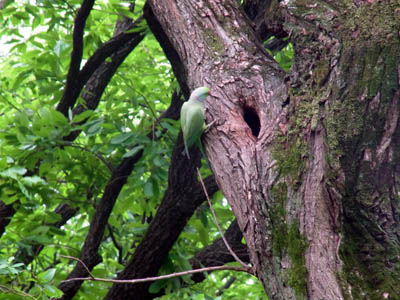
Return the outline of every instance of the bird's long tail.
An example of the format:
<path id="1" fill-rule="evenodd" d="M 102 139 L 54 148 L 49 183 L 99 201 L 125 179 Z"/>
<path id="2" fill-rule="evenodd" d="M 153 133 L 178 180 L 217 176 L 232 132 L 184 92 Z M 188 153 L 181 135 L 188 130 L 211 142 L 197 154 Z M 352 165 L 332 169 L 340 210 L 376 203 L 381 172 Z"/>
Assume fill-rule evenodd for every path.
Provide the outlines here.
<path id="1" fill-rule="evenodd" d="M 190 157 L 187 145 L 188 144 L 184 143 L 184 149 L 183 154 L 187 154 L 186 155 L 190 161 Z"/>

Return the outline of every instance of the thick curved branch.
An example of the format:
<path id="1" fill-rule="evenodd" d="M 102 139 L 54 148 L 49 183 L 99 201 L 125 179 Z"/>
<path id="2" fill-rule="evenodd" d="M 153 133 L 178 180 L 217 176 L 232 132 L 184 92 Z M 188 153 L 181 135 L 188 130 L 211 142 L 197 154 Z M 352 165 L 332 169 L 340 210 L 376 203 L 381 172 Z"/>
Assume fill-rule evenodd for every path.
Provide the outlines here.
<path id="1" fill-rule="evenodd" d="M 80 8 L 77 13 L 74 23 L 73 38 L 73 47 L 71 55 L 71 59 L 67 77 L 66 85 L 62 99 L 57 108 L 61 112 L 65 115 L 67 115 L 69 107 L 72 107 L 67 103 L 71 102 L 71 95 L 77 92 L 76 86 L 83 54 L 83 37 L 86 21 L 94 4 L 95 0 L 84 0 Z"/>
<path id="2" fill-rule="evenodd" d="M 86 92 L 81 96 L 85 101 L 85 106 L 80 104 L 73 110 L 73 114 L 76 115 L 88 109 L 92 110 L 96 109 L 103 93 L 106 87 L 118 68 L 125 59 L 142 40 L 145 35 L 136 31 L 136 35 L 131 35 L 131 39 L 121 46 L 115 53 L 111 55 L 111 62 L 103 61 L 93 73 L 86 85 Z M 14 207 L 17 203 L 7 205 L 0 201 L 0 237 L 4 232 L 6 227 L 9 223 L 16 211 Z M 64 140 L 69 141 L 74 141 L 81 131 L 73 131 L 70 135 L 65 137 Z M 125 27 L 121 28 L 116 32 L 128 30 L 139 23 L 125 23 Z M 59 111 L 64 105 L 59 104 L 57 108 Z M 68 105 L 67 111 L 72 106 Z"/>
<path id="3" fill-rule="evenodd" d="M 97 264 L 101 262 L 101 258 L 98 252 L 99 247 L 102 240 L 107 223 L 113 207 L 122 188 L 124 186 L 136 163 L 143 156 L 143 150 L 140 150 L 136 155 L 123 159 L 120 164 L 116 167 L 107 184 L 103 195 L 96 208 L 96 210 L 83 246 L 81 251 L 80 260 L 82 260 L 89 270 L 92 270 Z M 64 295 L 60 299 L 66 300 L 68 299 L 72 299 L 81 286 L 82 282 L 80 281 L 70 281 L 68 282 L 63 282 L 59 285 L 59 289 L 63 291 Z M 84 277 L 89 274 L 82 264 L 76 264 L 72 272 L 68 275 L 67 279 L 80 277 Z M 169 108 L 162 116 L 166 118 L 178 119 L 175 108 Z M 171 102 L 171 106 L 180 105 L 181 101 L 177 101 L 178 94 L 174 93 L 173 96 L 174 101 Z M 152 130 L 147 136 L 152 136 Z"/>
<path id="4" fill-rule="evenodd" d="M 86 21 L 93 7 L 95 0 L 84 0 L 80 8 L 77 13 L 74 24 L 73 37 L 73 50 L 72 48 L 70 67 L 67 76 L 67 84 L 75 79 L 78 75 L 83 53 L 83 38 Z"/>
<path id="5" fill-rule="evenodd" d="M 190 163 L 182 154 L 183 146 L 181 133 L 173 151 L 168 179 L 168 188 L 154 218 L 150 224 L 145 236 L 136 249 L 131 260 L 123 271 L 118 275 L 118 279 L 127 279 L 142 278 L 156 276 L 164 260 L 189 219 L 193 214 L 199 205 L 206 200 L 201 184 L 197 180 L 197 168 L 200 162 L 200 153 L 198 149 L 192 150 Z M 148 290 L 150 283 L 145 283 L 129 286 L 121 284 L 114 284 L 105 298 L 106 299 L 129 299 L 133 297 L 140 299 L 151 299 Z M 211 195 L 218 190 L 213 176 L 209 176 L 204 181 L 207 188 L 207 192 Z"/>
<path id="6" fill-rule="evenodd" d="M 145 29 L 140 29 L 142 30 L 126 33 L 128 32 L 123 32 L 112 38 L 101 46 L 89 59 L 80 71 L 76 71 L 76 67 L 70 66 L 70 69 L 67 77 L 67 81 L 65 89 L 61 99 L 56 109 L 67 116 L 68 110 L 74 106 L 83 88 L 88 81 L 101 64 L 105 62 L 106 58 L 122 49 L 122 54 L 127 52 L 127 50 L 131 49 L 128 53 L 145 37 Z M 126 30 L 137 28 L 143 24 L 143 17 L 139 17 L 134 23 L 129 26 Z M 114 60 L 119 61 L 125 59 L 126 55 L 119 58 L 114 55 Z M 73 75 L 69 76 L 73 71 Z M 71 60 L 71 64 L 72 66 L 72 58 Z"/>
<path id="7" fill-rule="evenodd" d="M 112 38 L 101 46 L 99 49 L 97 49 L 84 66 L 80 72 L 78 77 L 81 82 L 86 83 L 89 78 L 98 67 L 98 65 L 105 61 L 106 58 L 115 53 L 122 47 L 132 40 L 142 40 L 145 35 L 145 29 L 142 28 L 141 30 L 132 32 L 123 32 L 116 36 Z M 127 30 L 135 28 L 140 28 L 143 24 L 143 16 L 140 16 Z"/>
<path id="8" fill-rule="evenodd" d="M 88 80 L 82 97 L 85 101 L 84 105 L 79 103 L 73 110 L 73 116 L 81 113 L 88 109 L 93 110 L 97 108 L 101 97 L 106 87 L 117 70 L 124 60 L 143 39 L 145 35 L 144 32 L 135 32 L 130 34 L 130 38 L 126 42 L 125 39 L 118 40 L 119 47 L 118 49 L 114 44 L 112 48 L 117 48 L 117 49 L 110 57 L 110 61 L 100 60 L 99 57 L 104 57 L 98 53 L 98 57 L 92 61 L 91 68 L 97 67 Z M 63 139 L 70 141 L 74 140 L 81 132 L 78 130 L 73 132 L 68 136 Z M 133 27 L 131 25 L 124 29 L 126 30 Z M 120 37 L 125 34 L 120 34 L 114 38 Z M 135 27 L 138 23 L 136 21 L 134 25 Z M 99 62 L 100 66 L 96 66 Z M 113 43 L 117 44 L 115 41 Z"/>
<path id="9" fill-rule="evenodd" d="M 172 69 L 177 80 L 184 95 L 185 99 L 188 99 L 190 95 L 190 89 L 187 83 L 187 72 L 184 65 L 181 60 L 177 52 L 165 33 L 161 25 L 155 16 L 150 6 L 147 1 L 143 10 L 145 18 L 150 29 L 162 48 L 168 60 L 170 61 Z"/>
<path id="10" fill-rule="evenodd" d="M 235 260 L 227 249 L 222 239 L 223 238 L 219 238 L 210 245 L 204 248 L 193 257 L 190 261 L 193 269 L 199 268 L 201 265 L 206 267 L 222 265 L 226 263 L 235 261 Z M 244 262 L 249 263 L 250 261 L 249 255 L 247 250 L 247 246 L 241 242 L 243 236 L 238 225 L 235 219 L 230 225 L 226 231 L 224 235 L 228 243 L 237 256 Z M 194 274 L 191 279 L 195 282 L 202 282 L 205 278 L 204 274 Z"/>

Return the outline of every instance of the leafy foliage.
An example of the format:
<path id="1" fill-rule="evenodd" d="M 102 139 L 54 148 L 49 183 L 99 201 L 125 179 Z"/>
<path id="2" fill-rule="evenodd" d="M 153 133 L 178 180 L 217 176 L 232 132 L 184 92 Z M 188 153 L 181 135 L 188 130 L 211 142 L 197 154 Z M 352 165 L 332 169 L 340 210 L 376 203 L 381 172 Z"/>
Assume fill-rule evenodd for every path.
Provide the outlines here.
<path id="1" fill-rule="evenodd" d="M 82 1 L 9 1 L 0 12 L 0 41 L 4 46 L 0 53 L 0 190 L 1 200 L 7 205 L 12 205 L 16 211 L 0 240 L 0 299 L 47 299 L 59 297 L 62 293 L 57 287 L 76 264 L 62 255 L 78 257 L 99 200 L 114 169 L 122 159 L 131 157 L 143 150 L 143 155 L 124 186 L 113 209 L 100 250 L 103 261 L 93 269 L 93 276 L 110 278 L 121 271 L 146 231 L 150 219 L 154 216 L 167 185 L 171 151 L 179 131 L 178 121 L 164 119 L 156 126 L 155 119 L 169 106 L 172 90 L 177 86 L 169 64 L 153 36 L 149 33 L 118 69 L 106 89 L 96 110 L 87 110 L 74 116 L 71 109 L 67 117 L 55 109 L 63 93 L 73 45 L 72 35 L 75 17 Z M 203 205 L 189 222 L 170 253 L 159 273 L 168 273 L 190 269 L 188 259 L 219 236 L 207 207 Z M 139 17 L 144 1 L 136 1 L 135 12 L 130 12 L 128 2 L 115 1 L 97 1 L 86 23 L 84 39 L 83 63 L 101 46 L 112 37 L 116 21 L 123 16 L 135 19 Z M 215 299 L 216 291 L 230 275 L 226 272 L 211 274 L 205 282 L 193 286 L 189 277 L 183 279 L 188 286 L 182 290 L 180 280 L 158 281 L 149 290 L 154 293 L 165 287 L 170 294 L 163 299 Z M 234 286 L 224 292 L 226 299 L 262 299 L 262 286 L 240 273 Z M 105 295 L 109 288 L 108 284 L 97 282 L 85 282 L 74 299 L 95 299 Z M 225 229 L 233 217 L 221 194 L 214 197 L 215 209 Z M 64 203 L 75 209 L 75 214 L 60 227 L 55 225 L 62 217 L 54 210 Z M 77 139 L 69 141 L 64 138 L 76 131 L 82 131 Z M 77 101 L 84 106 L 86 102 L 80 97 Z M 154 133 L 154 140 L 148 137 L 149 131 Z"/>

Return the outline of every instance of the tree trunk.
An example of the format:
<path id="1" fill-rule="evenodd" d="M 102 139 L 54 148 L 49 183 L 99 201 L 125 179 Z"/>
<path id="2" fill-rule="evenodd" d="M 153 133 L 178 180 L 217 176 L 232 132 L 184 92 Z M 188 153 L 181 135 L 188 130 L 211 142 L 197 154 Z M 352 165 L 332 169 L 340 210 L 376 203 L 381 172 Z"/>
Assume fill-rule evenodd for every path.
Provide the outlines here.
<path id="1" fill-rule="evenodd" d="M 270 299 L 399 299 L 400 257 L 400 232 L 398 183 L 400 139 L 398 122 L 399 106 L 399 21 L 400 7 L 398 1 L 267 1 L 265 18 L 267 26 L 283 25 L 295 50 L 294 65 L 287 76 L 259 44 L 249 21 L 238 7 L 237 1 L 207 0 L 203 1 L 152 0 L 150 4 L 154 13 L 183 62 L 189 88 L 207 85 L 212 89 L 206 104 L 206 122 L 217 121 L 203 139 L 207 155 L 218 184 L 231 205 L 247 243 L 256 275 L 261 280 Z"/>

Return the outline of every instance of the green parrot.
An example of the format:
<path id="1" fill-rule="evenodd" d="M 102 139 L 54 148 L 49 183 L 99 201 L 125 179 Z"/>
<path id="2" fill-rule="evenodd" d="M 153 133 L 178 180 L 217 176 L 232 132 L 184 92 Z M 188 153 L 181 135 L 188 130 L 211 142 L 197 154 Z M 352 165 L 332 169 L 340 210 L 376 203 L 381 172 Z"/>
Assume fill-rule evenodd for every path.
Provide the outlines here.
<path id="1" fill-rule="evenodd" d="M 189 150 L 195 142 L 199 147 L 201 151 L 202 149 L 201 142 L 200 138 L 205 128 L 204 107 L 204 102 L 209 93 L 209 89 L 206 87 L 199 87 L 192 92 L 188 101 L 184 103 L 181 109 L 181 116 L 180 114 L 185 149 L 184 151 L 190 160 Z"/>

